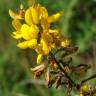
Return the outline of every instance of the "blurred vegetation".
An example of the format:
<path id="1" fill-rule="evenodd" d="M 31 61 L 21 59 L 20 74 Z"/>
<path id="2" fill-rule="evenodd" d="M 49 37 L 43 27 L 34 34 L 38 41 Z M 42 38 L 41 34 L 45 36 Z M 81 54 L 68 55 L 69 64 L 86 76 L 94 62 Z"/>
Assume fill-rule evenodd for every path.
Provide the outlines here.
<path id="1" fill-rule="evenodd" d="M 20 50 L 22 49 L 17 48 L 15 40 L 11 37 L 11 33 L 15 30 L 12 28 L 11 21 L 12 20 L 9 15 L 8 12 L 9 9 L 18 10 L 19 8 L 20 3 L 23 3 L 25 7 L 26 5 L 27 7 L 26 1 L 28 0 L 0 0 L 0 47 L 0 96 L 47 96 L 66 96 L 66 89 L 64 89 L 64 87 L 57 89 L 54 88 L 48 89 L 46 86 L 32 83 L 29 81 L 33 79 L 33 76 L 30 70 L 29 71 L 30 67 L 35 66 L 35 60 L 34 58 L 36 54 L 30 50 L 29 49 L 25 50 Z M 78 52 L 73 57 L 73 63 L 77 65 L 77 64 L 82 63 L 87 63 L 92 65 L 92 67 L 88 72 L 86 76 L 88 76 L 87 77 L 96 72 L 95 70 L 96 68 L 96 0 L 38 0 L 42 5 L 46 6 L 49 12 L 49 14 L 54 13 L 58 11 L 63 11 L 64 13 L 64 15 L 58 25 L 61 29 L 63 34 L 68 37 L 72 39 L 73 44 L 77 45 L 79 48 Z M 79 77 L 78 73 L 76 78 L 73 79 L 77 81 L 77 77 Z M 92 84 L 96 84 L 96 81 L 92 83 Z"/>

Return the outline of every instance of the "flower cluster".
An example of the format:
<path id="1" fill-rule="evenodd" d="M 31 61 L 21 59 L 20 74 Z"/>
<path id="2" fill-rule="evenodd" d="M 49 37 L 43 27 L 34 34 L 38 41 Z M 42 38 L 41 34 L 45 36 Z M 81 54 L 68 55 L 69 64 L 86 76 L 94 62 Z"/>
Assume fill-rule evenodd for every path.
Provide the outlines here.
<path id="1" fill-rule="evenodd" d="M 62 15 L 62 12 L 59 12 L 49 16 L 47 9 L 43 6 L 35 2 L 32 3 L 32 6 L 31 6 L 26 9 L 22 6 L 24 5 L 20 5 L 20 10 L 19 12 L 15 12 L 11 10 L 9 10 L 9 13 L 12 18 L 13 18 L 12 23 L 13 27 L 15 28 L 15 32 L 12 33 L 12 37 L 16 39 L 18 41 L 17 46 L 20 48 L 24 49 L 28 48 L 32 49 L 36 51 L 38 55 L 37 58 L 37 63 L 39 63 L 41 64 L 35 67 L 36 68 L 31 68 L 31 71 L 34 72 L 34 77 L 37 78 L 44 74 L 45 78 L 48 83 L 48 87 L 50 88 L 51 87 L 55 84 L 57 89 L 60 85 L 65 85 L 68 90 L 69 93 L 69 95 L 73 87 L 79 90 L 80 92 L 80 96 L 92 96 L 89 94 L 95 94 L 94 96 L 96 95 L 96 88 L 94 88 L 91 90 L 86 86 L 82 86 L 82 84 L 91 79 L 95 78 L 96 76 L 96 75 L 94 75 L 88 79 L 82 80 L 80 84 L 75 83 L 73 79 L 71 79 L 71 74 L 76 73 L 80 73 L 87 72 L 87 71 L 90 67 L 90 66 L 86 64 L 82 64 L 75 66 L 69 63 L 73 62 L 72 61 L 72 57 L 68 57 L 66 61 L 66 57 L 70 55 L 75 53 L 78 49 L 78 47 L 77 46 L 73 46 L 68 38 L 66 38 L 61 34 L 60 30 L 55 28 L 51 27 L 51 25 L 59 20 Z M 59 56 L 60 54 L 60 59 L 56 58 L 56 56 Z M 41 58 L 45 56 L 46 61 Z M 33 0 L 34 1 L 36 0 Z"/>
<path id="2" fill-rule="evenodd" d="M 9 10 L 9 13 L 10 15 L 13 19 L 12 24 L 16 31 L 14 32 L 13 32 L 12 36 L 19 41 L 17 45 L 19 47 L 23 49 L 27 48 L 31 48 L 35 50 L 38 54 L 37 59 L 37 63 L 40 63 L 42 59 L 42 56 L 44 56 L 48 55 L 50 51 L 54 48 L 57 48 L 66 47 L 70 45 L 70 40 L 67 40 L 69 39 L 63 37 L 61 34 L 59 29 L 53 29 L 51 28 L 51 24 L 59 20 L 62 14 L 62 12 L 57 12 L 59 13 L 54 14 L 51 16 L 48 15 L 48 13 L 47 9 L 39 4 L 34 3 L 36 4 L 34 4 L 27 9 L 25 10 L 21 4 L 20 11 L 19 13 L 14 12 L 11 10 Z M 25 21 L 24 22 L 22 25 L 21 21 Z"/>

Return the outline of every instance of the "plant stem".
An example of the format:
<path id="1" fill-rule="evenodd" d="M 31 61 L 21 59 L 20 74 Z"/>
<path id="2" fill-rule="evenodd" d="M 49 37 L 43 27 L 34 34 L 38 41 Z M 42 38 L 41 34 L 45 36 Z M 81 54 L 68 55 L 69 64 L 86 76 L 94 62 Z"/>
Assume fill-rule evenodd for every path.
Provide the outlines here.
<path id="1" fill-rule="evenodd" d="M 62 67 L 53 54 L 50 52 L 50 56 L 54 59 L 59 68 L 64 74 L 67 78 L 72 84 L 73 85 L 78 89 L 79 87 L 79 85 L 74 82 L 63 69 Z"/>
<path id="2" fill-rule="evenodd" d="M 81 85 L 82 84 L 92 79 L 96 78 L 96 74 L 95 74 L 90 77 L 86 79 L 81 81 Z"/>

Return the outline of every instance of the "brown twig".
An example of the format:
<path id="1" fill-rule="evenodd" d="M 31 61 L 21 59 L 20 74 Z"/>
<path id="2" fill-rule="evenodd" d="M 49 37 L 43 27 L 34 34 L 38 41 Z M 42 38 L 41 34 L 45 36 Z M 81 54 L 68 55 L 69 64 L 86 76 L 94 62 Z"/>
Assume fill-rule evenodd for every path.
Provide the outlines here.
<path id="1" fill-rule="evenodd" d="M 54 59 L 59 68 L 64 74 L 67 78 L 72 84 L 74 86 L 78 89 L 79 87 L 79 85 L 74 82 L 63 69 L 62 67 L 53 54 L 50 52 L 50 56 Z"/>

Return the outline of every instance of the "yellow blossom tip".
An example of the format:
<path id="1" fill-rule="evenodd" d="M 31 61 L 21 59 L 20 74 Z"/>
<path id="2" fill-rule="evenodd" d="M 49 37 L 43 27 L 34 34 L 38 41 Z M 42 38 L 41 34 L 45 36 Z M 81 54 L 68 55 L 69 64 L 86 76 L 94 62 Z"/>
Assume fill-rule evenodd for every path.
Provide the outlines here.
<path id="1" fill-rule="evenodd" d="M 26 25 L 28 24 L 23 24 L 21 28 L 21 32 L 22 38 L 24 38 L 26 40 L 36 39 L 38 35 L 38 31 L 39 31 L 37 26 L 33 25 L 31 26 L 33 27 Z"/>
<path id="2" fill-rule="evenodd" d="M 49 46 L 48 46 L 46 41 L 43 39 L 41 39 L 41 43 L 40 41 L 42 47 L 43 53 L 44 55 L 48 55 L 50 50 Z"/>
<path id="3" fill-rule="evenodd" d="M 21 2 L 20 7 L 21 10 L 25 8 L 24 7 L 22 3 Z"/>
<path id="4" fill-rule="evenodd" d="M 53 15 L 48 17 L 48 22 L 51 23 L 58 21 L 62 15 L 62 12 L 57 12 L 59 13 L 53 14 Z"/>
<path id="5" fill-rule="evenodd" d="M 33 48 L 36 47 L 37 43 L 37 39 L 33 39 L 29 41 L 28 44 L 29 48 Z"/>
<path id="6" fill-rule="evenodd" d="M 23 42 L 22 42 L 18 44 L 17 43 L 17 47 L 22 48 L 20 49 L 24 49 L 28 48 L 28 43 L 29 42 L 25 41 Z"/>
<path id="7" fill-rule="evenodd" d="M 21 22 L 17 19 L 14 19 L 12 22 L 13 27 L 18 31 L 20 30 L 22 25 L 21 26 Z"/>
<path id="8" fill-rule="evenodd" d="M 23 37 L 19 34 L 16 33 L 18 32 L 13 32 L 13 34 L 11 36 L 15 39 L 19 39 Z"/>
<path id="9" fill-rule="evenodd" d="M 81 88 L 81 90 L 86 91 L 88 90 L 88 86 L 87 85 L 83 85 Z"/>
<path id="10" fill-rule="evenodd" d="M 10 9 L 9 10 L 9 14 L 11 18 L 16 19 L 24 19 L 20 16 L 21 15 L 15 12 Z"/>
<path id="11" fill-rule="evenodd" d="M 42 56 L 43 58 L 42 54 L 39 54 L 37 57 L 37 64 L 40 64 L 42 60 Z"/>
<path id="12" fill-rule="evenodd" d="M 84 96 L 81 92 L 80 95 L 80 96 Z"/>

